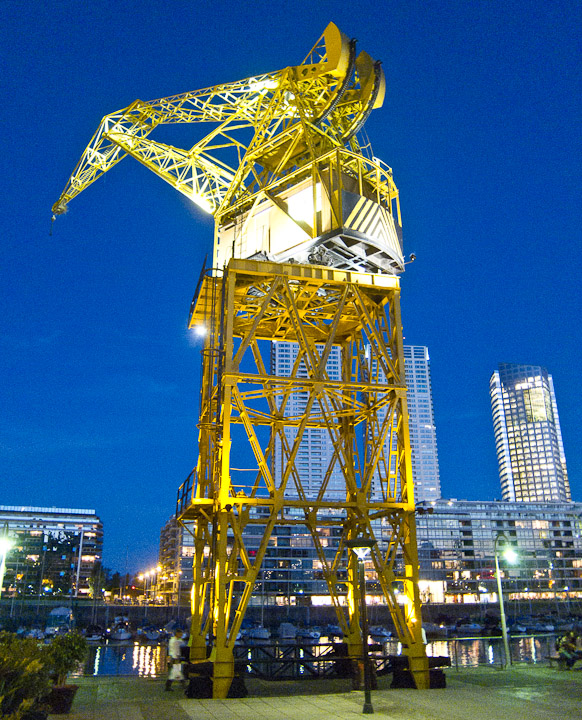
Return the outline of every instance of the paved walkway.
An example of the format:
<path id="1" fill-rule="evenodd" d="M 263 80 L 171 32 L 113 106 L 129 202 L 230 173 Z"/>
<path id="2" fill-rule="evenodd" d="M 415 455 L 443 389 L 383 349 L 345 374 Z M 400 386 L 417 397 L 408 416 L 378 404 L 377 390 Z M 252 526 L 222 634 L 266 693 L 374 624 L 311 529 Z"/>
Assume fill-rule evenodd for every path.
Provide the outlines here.
<path id="1" fill-rule="evenodd" d="M 317 680 L 269 682 L 252 679 L 247 682 L 250 694 L 246 699 L 204 700 L 186 699 L 178 686 L 170 692 L 164 692 L 164 679 L 107 677 L 76 680 L 80 686 L 69 720 L 354 720 L 362 714 L 363 692 L 348 691 L 349 680 Z M 379 689 L 371 692 L 375 717 L 393 720 L 555 720 L 579 720 L 582 716 L 582 671 L 558 671 L 555 667 L 523 665 L 501 670 L 488 667 L 447 671 L 447 689 L 420 691 L 389 688 L 390 677 L 379 678 Z M 53 715 L 50 720 L 56 720 L 62 716 Z"/>

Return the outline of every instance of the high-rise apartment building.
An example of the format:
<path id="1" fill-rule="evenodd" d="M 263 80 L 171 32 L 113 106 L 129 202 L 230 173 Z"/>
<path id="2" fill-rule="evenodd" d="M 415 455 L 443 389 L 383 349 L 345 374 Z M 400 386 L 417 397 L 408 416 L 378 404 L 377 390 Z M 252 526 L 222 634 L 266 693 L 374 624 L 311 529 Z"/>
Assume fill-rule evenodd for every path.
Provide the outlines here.
<path id="1" fill-rule="evenodd" d="M 404 346 L 406 384 L 408 388 L 408 402 L 412 468 L 416 501 L 431 501 L 440 498 L 440 481 L 430 373 L 430 362 L 428 350 L 425 346 Z M 302 479 L 303 486 L 308 496 L 316 496 L 333 456 L 333 447 L 326 429 L 313 428 L 305 431 L 303 440 L 298 451 L 295 465 Z M 298 344 L 289 342 L 274 342 L 272 346 L 271 369 L 274 374 L 286 376 L 290 375 L 298 354 Z M 335 463 L 326 492 L 328 498 L 341 500 L 346 490 L 339 463 Z M 293 394 L 288 400 L 284 410 L 286 417 L 295 416 L 300 420 L 305 411 L 306 394 L 299 391 Z M 328 376 L 332 381 L 341 379 L 341 359 L 340 348 L 332 348 L 327 365 Z M 282 472 L 282 447 L 277 440 L 275 452 L 275 474 Z M 306 369 L 301 365 L 297 371 L 297 377 L 307 377 Z M 287 430 L 288 441 L 291 446 L 295 437 L 292 430 Z M 293 482 L 289 481 L 287 494 L 293 496 Z"/>
<path id="2" fill-rule="evenodd" d="M 329 598 L 321 561 L 317 554 L 309 530 L 299 523 L 292 526 L 275 526 L 258 581 L 259 592 L 251 603 L 297 604 L 300 598 L 309 595 L 313 604 L 327 604 Z M 422 346 L 404 346 L 405 370 L 407 385 L 413 478 L 415 486 L 415 500 L 435 503 L 440 497 L 440 484 L 430 376 L 430 362 L 427 348 Z M 301 484 L 307 497 L 316 497 L 323 482 L 327 482 L 325 495 L 327 499 L 340 501 L 345 499 L 346 487 L 340 464 L 334 460 L 333 446 L 327 428 L 306 428 L 295 458 L 295 468 L 301 479 Z M 272 342 L 271 361 L 272 375 L 307 377 L 307 370 L 301 363 L 297 368 L 298 346 L 295 342 Z M 336 554 L 341 528 L 322 525 L 318 532 L 321 548 L 331 563 Z M 283 411 L 287 417 L 296 418 L 298 425 L 307 410 L 307 395 L 299 388 L 287 398 Z M 327 373 L 330 381 L 341 380 L 342 362 L 340 348 L 336 347 L 331 351 L 327 364 Z M 277 439 L 275 444 L 273 472 L 279 479 L 286 465 L 281 440 Z M 257 551 L 262 535 L 253 535 L 255 528 L 250 524 L 246 531 L 246 541 L 251 552 Z M 388 541 L 379 519 L 374 522 L 376 538 L 381 546 Z M 293 477 L 289 477 L 285 495 L 290 498 L 298 497 Z M 293 428 L 286 428 L 287 453 L 292 446 L 296 436 Z M 338 568 L 338 578 L 347 571 L 343 568 Z M 319 414 L 319 408 L 312 408 L 311 414 Z M 376 368 L 371 366 L 370 373 L 374 377 Z M 289 515 L 295 510 L 287 509 Z M 302 515 L 297 511 L 298 521 Z"/>
<path id="3" fill-rule="evenodd" d="M 426 505 L 432 512 L 418 513 L 416 525 L 421 578 L 420 589 L 424 602 L 488 602 L 496 598 L 495 557 L 495 540 L 502 532 L 508 544 L 515 548 L 519 556 L 519 563 L 513 566 L 505 565 L 504 559 L 500 558 L 503 588 L 511 599 L 582 599 L 582 569 L 580 559 L 582 548 L 582 504 L 566 502 L 515 502 L 441 500 Z"/>
<path id="4" fill-rule="evenodd" d="M 567 470 L 552 376 L 541 366 L 500 363 L 498 370 L 493 373 L 490 382 L 490 388 L 495 438 L 503 500 L 529 502 L 563 502 L 571 499 Z"/>
<path id="5" fill-rule="evenodd" d="M 438 500 L 419 504 L 416 523 L 420 573 L 419 588 L 423 602 L 486 603 L 498 601 L 495 571 L 495 538 L 502 532 L 521 558 L 516 566 L 508 566 L 501 557 L 502 586 L 510 600 L 582 600 L 582 503 Z M 267 549 L 252 605 L 330 605 L 330 600 L 320 563 L 308 531 L 302 526 L 275 527 L 272 542 Z M 383 604 L 384 599 L 370 563 L 367 569 L 367 599 L 370 605 Z M 323 528 L 322 539 L 326 555 L 333 558 L 341 532 L 340 528 Z M 248 552 L 258 551 L 262 536 L 249 525 L 247 539 Z M 376 533 L 379 543 L 389 542 L 390 530 Z M 338 565 L 338 577 L 344 577 L 347 568 Z"/>
<path id="6" fill-rule="evenodd" d="M 307 497 L 313 497 L 317 495 L 326 474 L 331 465 L 330 477 L 326 490 L 326 497 L 331 500 L 345 500 L 345 483 L 339 462 L 333 462 L 333 446 L 327 430 L 318 428 L 306 428 L 296 456 L 295 466 L 301 478 L 302 485 Z M 276 375 L 289 376 L 297 359 L 299 345 L 292 342 L 273 342 L 271 354 L 271 372 Z M 307 393 L 299 390 L 288 398 L 283 411 L 286 417 L 295 417 L 300 421 L 306 411 Z M 333 381 L 341 380 L 341 357 L 340 348 L 335 347 L 331 350 L 327 365 L 328 378 Z M 280 477 L 284 466 L 284 457 L 281 442 L 277 438 L 275 446 L 275 475 Z M 295 486 L 291 477 L 287 485 L 286 495 L 290 497 L 296 496 Z M 293 428 L 286 428 L 287 443 L 292 446 L 296 436 Z M 307 370 L 302 362 L 294 375 L 299 378 L 307 378 Z M 312 408 L 312 414 L 318 414 L 320 408 Z"/>
<path id="7" fill-rule="evenodd" d="M 193 581 L 194 534 L 191 522 L 184 525 L 177 523 L 176 516 L 172 515 L 161 530 L 160 535 L 159 564 L 161 569 L 156 576 L 156 587 L 155 596 L 167 605 L 187 606 Z"/>
<path id="8" fill-rule="evenodd" d="M 91 595 L 96 568 L 100 567 L 103 541 L 103 525 L 94 510 L 50 507 L 6 506 L 0 507 L 0 534 L 7 537 L 10 543 L 10 549 L 6 554 L 2 596 L 16 598 L 31 596 L 51 598 L 64 596 L 86 597 Z"/>
<path id="9" fill-rule="evenodd" d="M 412 471 L 414 483 L 415 498 L 417 502 L 438 500 L 441 496 L 436 431 L 434 419 L 429 355 L 427 346 L 404 346 L 405 370 L 408 404 Z"/>

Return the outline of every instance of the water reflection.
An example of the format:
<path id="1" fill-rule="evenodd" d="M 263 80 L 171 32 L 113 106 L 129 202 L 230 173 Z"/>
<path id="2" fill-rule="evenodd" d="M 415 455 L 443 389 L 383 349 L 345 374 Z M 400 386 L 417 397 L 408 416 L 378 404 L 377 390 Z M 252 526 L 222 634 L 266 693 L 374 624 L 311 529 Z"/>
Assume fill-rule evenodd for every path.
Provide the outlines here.
<path id="1" fill-rule="evenodd" d="M 167 653 L 165 644 L 141 644 L 136 642 L 127 644 L 118 643 L 93 646 L 83 671 L 84 675 L 130 675 L 155 678 L 167 671 Z M 505 663 L 503 643 L 501 636 L 491 638 L 460 638 L 430 641 L 427 646 L 427 655 L 450 657 L 452 667 L 467 667 L 481 665 L 501 666 Z M 538 635 L 536 636 L 522 636 L 509 638 L 512 662 L 541 663 L 554 653 L 555 635 Z M 268 662 L 268 657 L 283 657 L 291 651 L 288 643 L 279 645 L 274 641 L 250 648 L 243 656 L 247 662 L 247 669 L 251 671 L 251 660 L 257 665 L 256 651 L 261 647 L 265 652 L 265 657 L 260 658 L 259 662 Z M 402 644 L 396 640 L 390 640 L 382 644 L 382 649 L 373 654 L 381 655 L 402 655 Z M 299 648 L 298 655 L 301 659 L 309 658 L 313 653 L 314 659 L 325 649 L 312 647 L 307 651 Z M 323 636 L 317 645 L 329 645 L 329 639 Z"/>
<path id="2" fill-rule="evenodd" d="M 502 638 L 497 636 L 490 638 L 465 638 L 437 641 L 427 644 L 427 654 L 437 656 L 448 656 L 451 660 L 451 666 L 467 667 L 485 664 L 492 665 L 502 665 L 506 662 Z M 554 654 L 555 635 L 541 635 L 539 636 L 527 636 L 513 637 L 509 638 L 511 658 L 511 662 L 522 662 L 534 664 L 545 662 L 548 656 Z"/>
<path id="3" fill-rule="evenodd" d="M 467 667 L 482 665 L 496 665 L 500 666 L 506 664 L 502 637 L 486 637 L 484 638 L 455 638 L 430 641 L 427 646 L 427 656 L 449 657 L 452 666 Z M 515 636 L 509 638 L 511 658 L 512 662 L 522 662 L 534 664 L 546 661 L 548 656 L 554 654 L 555 635 Z M 398 655 L 402 654 L 402 647 L 399 641 L 390 640 L 382 645 L 382 654 Z"/>
<path id="4" fill-rule="evenodd" d="M 165 645 L 145 645 L 137 643 L 129 644 L 106 644 L 91 647 L 89 657 L 83 669 L 83 675 L 130 675 L 155 678 L 165 671 L 167 663 L 167 654 Z"/>
<path id="5" fill-rule="evenodd" d="M 138 675 L 143 677 L 147 676 L 151 677 L 155 677 L 159 674 L 159 670 L 162 652 L 161 646 L 141 645 L 136 643 L 134 646 L 132 668 L 136 669 Z M 164 658 L 165 660 L 165 651 Z"/>

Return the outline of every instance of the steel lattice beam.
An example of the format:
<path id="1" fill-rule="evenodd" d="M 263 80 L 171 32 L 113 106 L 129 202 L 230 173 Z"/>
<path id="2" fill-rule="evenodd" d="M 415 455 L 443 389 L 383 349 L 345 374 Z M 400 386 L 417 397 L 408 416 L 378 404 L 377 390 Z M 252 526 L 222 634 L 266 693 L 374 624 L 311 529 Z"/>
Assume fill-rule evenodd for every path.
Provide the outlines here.
<path id="1" fill-rule="evenodd" d="M 198 634 L 193 646 L 203 648 L 207 630 L 214 636 L 216 693 L 224 692 L 232 675 L 232 650 L 275 525 L 302 523 L 311 533 L 333 603 L 354 658 L 361 649 L 358 607 L 359 589 L 354 561 L 346 556 L 345 541 L 361 534 L 379 541 L 371 559 L 419 688 L 426 685 L 428 673 L 421 631 L 418 571 L 399 304 L 399 280 L 395 277 L 340 272 L 329 268 L 233 260 L 222 276 L 207 277 L 191 316 L 191 326 L 207 324 L 206 371 L 200 429 L 200 458 L 190 492 L 184 496 L 180 511 L 182 520 L 194 520 L 201 546 L 206 537 L 206 550 L 195 554 L 193 628 Z M 325 480 L 316 497 L 307 494 L 295 457 L 308 428 L 327 431 L 334 449 L 327 478 L 336 464 L 341 470 L 346 489 L 341 499 L 329 500 Z M 298 357 L 290 376 L 272 375 L 265 357 L 273 338 L 298 343 Z M 246 485 L 232 481 L 231 444 L 237 442 L 237 455 L 241 452 L 241 431 L 256 462 L 256 480 Z M 323 525 L 341 527 L 338 549 L 332 562 L 326 556 L 317 531 Z M 329 380 L 326 364 L 332 347 L 341 347 L 343 370 L 341 380 Z M 255 556 L 251 558 L 245 543 L 245 529 L 252 524 L 260 528 L 263 536 Z M 299 417 L 285 414 L 288 398 L 299 391 L 305 398 L 305 409 Z M 279 442 L 284 460 L 281 472 L 273 471 L 274 443 Z M 382 520 L 387 539 L 376 537 L 378 520 Z M 347 617 L 342 610 L 341 595 L 347 595 Z M 398 588 L 403 590 L 404 604 L 397 602 Z M 284 496 L 289 487 L 294 499 Z"/>
<path id="2" fill-rule="evenodd" d="M 355 57 L 355 45 L 331 22 L 302 64 L 254 77 L 150 101 L 137 100 L 128 107 L 104 117 L 53 209 L 54 214 L 64 213 L 71 200 L 125 157 L 132 156 L 184 194 L 220 218 L 292 169 L 308 164 L 311 156 L 349 143 L 359 149 L 355 135 L 373 108 L 382 106 L 385 82 L 382 70 L 364 51 Z M 149 136 L 157 127 L 169 124 L 197 124 L 212 123 L 217 126 L 187 150 L 150 140 Z"/>

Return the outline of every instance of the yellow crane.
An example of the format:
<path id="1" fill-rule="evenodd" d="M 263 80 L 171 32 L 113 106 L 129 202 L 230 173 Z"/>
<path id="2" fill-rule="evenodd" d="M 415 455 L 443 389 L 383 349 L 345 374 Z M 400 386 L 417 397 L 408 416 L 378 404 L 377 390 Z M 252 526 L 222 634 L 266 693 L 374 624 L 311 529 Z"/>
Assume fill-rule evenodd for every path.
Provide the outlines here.
<path id="1" fill-rule="evenodd" d="M 55 215 L 65 211 L 70 200 L 129 154 L 216 218 L 212 268 L 203 271 L 191 309 L 189 326 L 205 328 L 197 467 L 178 491 L 177 517 L 194 528 L 191 660 L 205 660 L 207 634 L 211 635 L 214 697 L 226 697 L 234 674 L 233 649 L 275 527 L 307 528 L 352 658 L 361 657 L 360 608 L 361 593 L 356 560 L 348 549 L 358 537 L 373 546 L 367 570 L 382 590 L 418 688 L 428 688 L 428 664 L 422 639 L 415 522 L 398 278 L 404 267 L 398 194 L 390 168 L 374 157 L 359 133 L 371 111 L 384 103 L 385 81 L 381 66 L 331 23 L 300 65 L 242 80 L 148 102 L 139 101 L 104 118 L 53 209 Z M 319 488 L 308 488 L 297 458 L 302 444 L 312 432 L 324 433 L 333 449 Z M 205 134 L 188 151 L 154 141 L 149 136 L 157 126 L 172 123 L 200 124 Z M 276 372 L 269 359 L 273 342 L 291 342 L 297 350 L 288 372 Z M 242 453 L 245 443 L 254 459 L 254 480 L 242 479 L 230 455 Z M 334 350 L 341 357 L 339 375 L 331 376 L 327 364 Z M 290 411 L 299 396 L 302 411 Z M 250 552 L 249 535 L 259 542 Z"/>

